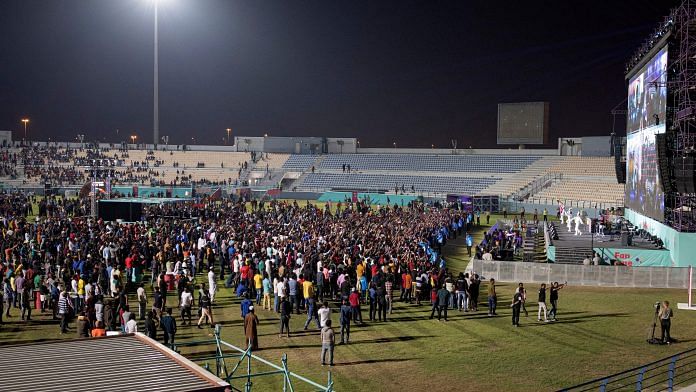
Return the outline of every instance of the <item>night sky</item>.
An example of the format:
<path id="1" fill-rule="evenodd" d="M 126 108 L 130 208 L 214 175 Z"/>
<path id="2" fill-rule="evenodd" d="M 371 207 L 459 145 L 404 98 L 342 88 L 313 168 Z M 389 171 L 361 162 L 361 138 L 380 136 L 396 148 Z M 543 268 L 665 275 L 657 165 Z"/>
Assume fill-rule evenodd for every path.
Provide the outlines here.
<path id="1" fill-rule="evenodd" d="M 358 137 L 363 147 L 391 146 L 396 140 L 399 147 L 449 147 L 450 139 L 457 139 L 460 146 L 495 147 L 498 102 L 550 101 L 552 147 L 560 136 L 609 135 L 613 123 L 609 111 L 625 98 L 624 64 L 676 1 L 523 1 L 429 1 L 159 0 L 160 68 L 160 135 L 170 135 L 170 144 L 190 143 L 193 135 L 197 144 L 221 144 L 229 126 L 235 135 Z M 118 142 L 135 133 L 145 142 L 152 142 L 153 0 L 0 0 L 0 130 L 23 131 L 20 118 L 30 117 L 29 135 L 33 140 L 72 140 L 81 132 L 90 140 Z"/>

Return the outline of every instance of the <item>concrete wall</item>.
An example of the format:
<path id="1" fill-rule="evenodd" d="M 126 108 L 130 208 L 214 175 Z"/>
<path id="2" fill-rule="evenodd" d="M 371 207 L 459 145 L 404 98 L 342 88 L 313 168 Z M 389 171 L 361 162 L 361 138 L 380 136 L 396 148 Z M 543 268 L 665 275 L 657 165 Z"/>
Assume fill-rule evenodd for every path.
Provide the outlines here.
<path id="1" fill-rule="evenodd" d="M 8 146 L 12 144 L 12 131 L 0 131 L 0 146 Z"/>
<path id="2" fill-rule="evenodd" d="M 581 152 L 582 156 L 592 156 L 605 157 L 610 156 L 610 150 L 611 136 L 599 136 L 597 137 L 582 137 Z"/>
<path id="3" fill-rule="evenodd" d="M 356 152 L 363 154 L 392 154 L 396 153 L 407 154 L 431 154 L 450 155 L 454 154 L 459 155 L 519 155 L 528 156 L 532 155 L 547 156 L 558 156 L 558 149 L 459 149 L 455 150 L 451 149 L 437 149 L 415 148 L 358 148 Z"/>
<path id="4" fill-rule="evenodd" d="M 352 153 L 356 153 L 357 149 L 357 138 L 327 138 L 327 150 L 329 154 Z M 339 143 L 342 142 L 342 145 Z"/>
<path id="5" fill-rule="evenodd" d="M 234 144 L 236 151 L 256 151 L 258 152 L 263 151 L 264 143 L 263 137 L 235 137 L 234 140 L 235 140 Z"/>

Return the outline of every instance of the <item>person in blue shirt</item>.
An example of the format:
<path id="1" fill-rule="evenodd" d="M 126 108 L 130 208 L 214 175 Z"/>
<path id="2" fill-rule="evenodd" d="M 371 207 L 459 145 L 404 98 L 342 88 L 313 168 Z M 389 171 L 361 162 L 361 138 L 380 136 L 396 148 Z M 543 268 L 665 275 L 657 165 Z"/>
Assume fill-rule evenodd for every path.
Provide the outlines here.
<path id="1" fill-rule="evenodd" d="M 243 301 L 242 301 L 240 305 L 241 311 L 241 318 L 244 319 L 249 312 L 250 308 L 253 304 L 249 297 L 248 293 L 245 293 L 244 296 L 245 297 Z"/>
<path id="2" fill-rule="evenodd" d="M 341 329 L 341 344 L 349 343 L 350 337 L 350 325 L 352 314 L 352 310 L 347 300 L 344 299 L 342 302 L 342 305 L 340 309 L 340 316 L 339 320 Z"/>
<path id="3" fill-rule="evenodd" d="M 468 255 L 470 258 L 472 254 L 471 251 L 473 244 L 473 237 L 470 235 L 472 234 L 467 233 L 466 236 L 466 244 Z"/>
<path id="4" fill-rule="evenodd" d="M 240 282 L 237 288 L 236 293 L 238 297 L 242 297 L 247 291 L 246 283 L 244 281 L 240 281 Z"/>

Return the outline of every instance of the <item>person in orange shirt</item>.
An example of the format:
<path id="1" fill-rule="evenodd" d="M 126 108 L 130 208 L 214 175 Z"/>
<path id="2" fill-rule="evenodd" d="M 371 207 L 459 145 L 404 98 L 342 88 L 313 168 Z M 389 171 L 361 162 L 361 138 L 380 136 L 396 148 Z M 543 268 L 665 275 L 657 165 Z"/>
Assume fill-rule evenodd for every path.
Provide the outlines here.
<path id="1" fill-rule="evenodd" d="M 412 301 L 412 279 L 411 274 L 406 270 L 402 275 L 402 280 L 401 301 L 408 301 L 409 305 Z"/>
<path id="2" fill-rule="evenodd" d="M 95 328 L 92 329 L 91 334 L 92 337 L 99 337 L 106 336 L 106 331 L 103 326 L 103 323 L 100 321 L 96 321 L 96 323 Z"/>

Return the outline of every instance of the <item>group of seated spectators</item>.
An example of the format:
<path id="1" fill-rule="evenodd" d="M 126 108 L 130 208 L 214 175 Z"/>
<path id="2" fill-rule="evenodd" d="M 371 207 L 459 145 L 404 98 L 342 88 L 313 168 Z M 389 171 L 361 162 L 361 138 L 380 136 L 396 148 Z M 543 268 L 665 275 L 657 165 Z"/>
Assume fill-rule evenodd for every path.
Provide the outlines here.
<path id="1" fill-rule="evenodd" d="M 524 238 L 522 229 L 513 222 L 509 226 L 504 223 L 494 225 L 491 229 L 484 233 L 484 237 L 477 247 L 476 252 L 476 259 L 483 260 L 489 261 L 494 260 L 512 260 L 514 256 L 523 250 Z"/>

